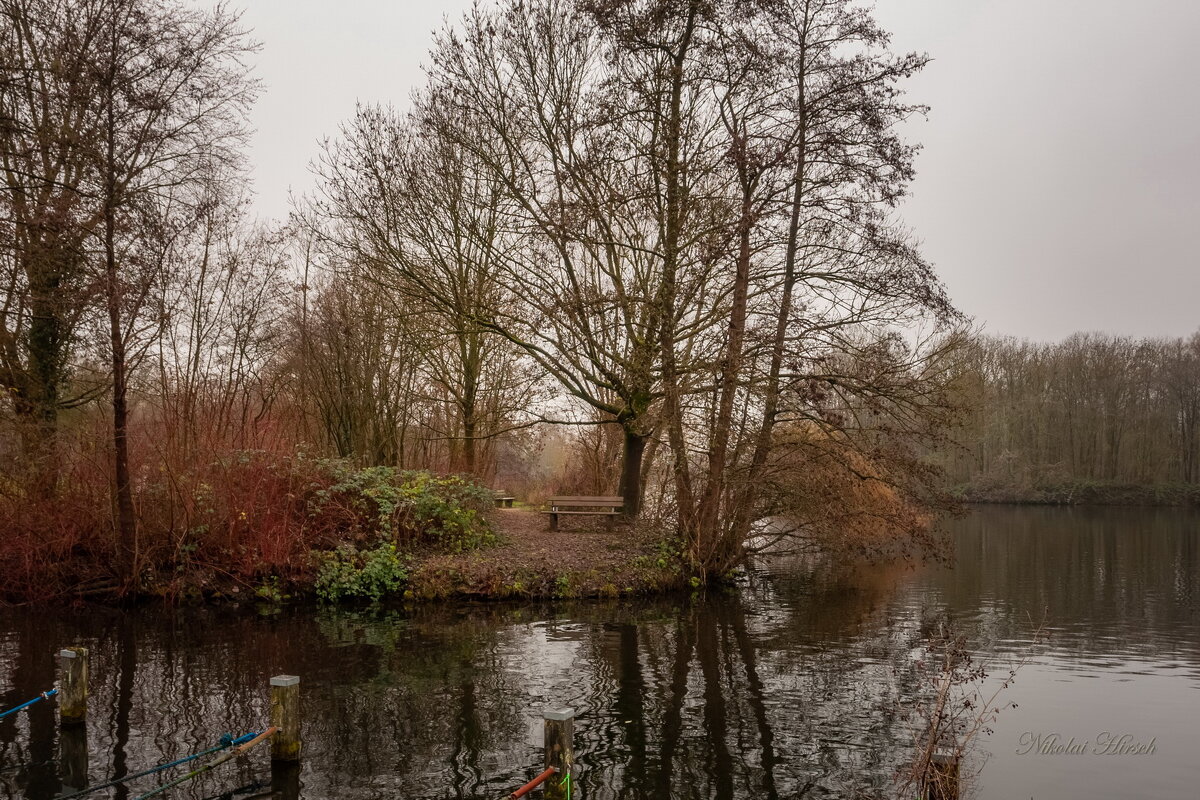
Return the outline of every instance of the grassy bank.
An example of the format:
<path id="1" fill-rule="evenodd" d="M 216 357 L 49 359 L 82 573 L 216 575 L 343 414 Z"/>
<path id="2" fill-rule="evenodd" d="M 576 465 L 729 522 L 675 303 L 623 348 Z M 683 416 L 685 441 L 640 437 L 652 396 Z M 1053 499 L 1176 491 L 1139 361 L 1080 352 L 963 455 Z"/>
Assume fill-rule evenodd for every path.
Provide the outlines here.
<path id="1" fill-rule="evenodd" d="M 550 534 L 543 516 L 529 511 L 495 509 L 490 490 L 466 478 L 382 467 L 360 468 L 344 461 L 254 452 L 213 459 L 185 473 L 143 475 L 137 485 L 138 524 L 137 569 L 132 579 L 124 574 L 103 486 L 84 479 L 70 483 L 51 499 L 10 492 L 0 498 L 8 528 L 0 539 L 0 600 L 7 602 L 67 601 L 82 598 L 109 600 L 215 600 L 256 597 L 270 601 L 312 596 L 326 602 L 367 602 L 405 599 L 615 596 L 651 592 L 679 583 L 676 555 L 647 529 L 623 525 L 610 534 L 584 528 Z"/>
<path id="2" fill-rule="evenodd" d="M 1159 484 L 1137 484 L 1083 480 L 1077 481 L 1064 481 L 1039 485 L 1011 485 L 999 483 L 967 484 L 956 488 L 956 493 L 965 503 L 995 503 L 1061 505 L 1146 506 L 1165 507 L 1200 507 L 1200 486 L 1192 484 L 1167 483 Z"/>

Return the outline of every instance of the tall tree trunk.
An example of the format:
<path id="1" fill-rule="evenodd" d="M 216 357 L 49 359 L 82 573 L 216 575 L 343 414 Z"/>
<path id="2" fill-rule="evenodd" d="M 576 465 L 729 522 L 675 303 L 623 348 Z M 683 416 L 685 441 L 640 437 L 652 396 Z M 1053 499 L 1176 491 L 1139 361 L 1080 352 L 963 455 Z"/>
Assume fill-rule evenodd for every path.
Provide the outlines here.
<path id="1" fill-rule="evenodd" d="M 642 468 L 643 456 L 649 436 L 638 432 L 630 426 L 623 426 L 623 455 L 618 494 L 624 498 L 625 515 L 633 519 L 640 515 L 643 491 Z"/>
<path id="2" fill-rule="evenodd" d="M 750 234 L 754 224 L 752 206 L 754 182 L 746 176 L 742 166 L 742 199 L 738 235 L 738 253 L 736 261 L 732 303 L 725 352 L 721 367 L 718 406 L 709 445 L 707 482 L 697 515 L 695 560 L 705 571 L 712 569 L 722 572 L 731 566 L 729 562 L 740 548 L 740 538 L 734 530 L 731 536 L 722 536 L 721 506 L 726 490 L 726 472 L 728 465 L 729 440 L 733 427 L 734 403 L 744 359 L 743 348 L 748 310 L 751 250 Z"/>
<path id="3" fill-rule="evenodd" d="M 461 335 L 459 347 L 462 354 L 462 388 L 460 396 L 460 410 L 463 424 L 462 455 L 462 470 L 477 477 L 478 453 L 477 443 L 479 395 L 482 369 L 481 341 L 482 335 L 476 330 Z M 458 323 L 462 326 L 471 324 L 469 320 L 463 320 Z"/>
<path id="4" fill-rule="evenodd" d="M 675 349 L 677 285 L 685 200 L 683 196 L 681 152 L 684 76 L 684 69 L 699 13 L 698 3 L 691 3 L 688 9 L 686 24 L 672 59 L 669 100 L 665 130 L 666 142 L 664 209 L 663 273 L 655 304 L 655 312 L 660 316 L 659 339 L 663 393 L 663 409 L 667 433 L 671 448 L 679 528 L 685 539 L 690 537 L 695 526 L 694 492 L 687 457 L 686 439 L 683 428 L 682 393 Z"/>
<path id="5" fill-rule="evenodd" d="M 39 497 L 51 497 L 56 493 L 60 467 L 58 462 L 57 443 L 58 418 L 65 348 L 64 323 L 61 313 L 61 282 L 58 277 L 60 270 L 55 253 L 41 246 L 31 257 L 32 262 L 26 268 L 30 290 L 30 312 L 28 336 L 28 379 L 15 409 L 25 424 L 23 435 L 23 454 L 33 479 L 32 490 Z"/>
<path id="6" fill-rule="evenodd" d="M 109 325 L 113 396 L 114 498 L 118 551 L 118 567 L 129 588 L 137 577 L 139 556 L 137 526 L 133 502 L 129 463 L 126 344 L 122 328 L 121 297 L 118 260 L 116 250 L 116 216 L 117 202 L 116 153 L 113 84 L 114 78 L 110 71 L 107 114 L 105 207 L 104 222 L 105 287 Z M 116 55 L 114 51 L 113 60 L 114 70 Z"/>
<path id="7" fill-rule="evenodd" d="M 758 494 L 758 487 L 770 450 L 780 405 L 782 368 L 791 316 L 791 309 L 796 282 L 801 207 L 804 196 L 803 185 L 807 151 L 805 146 L 807 114 L 802 95 L 799 126 L 797 162 L 793 177 L 792 196 L 787 235 L 782 293 L 772 344 L 771 356 L 763 402 L 763 413 L 752 456 L 747 482 L 736 503 L 734 528 L 739 531 L 748 530 L 751 523 Z M 800 72 L 800 85 L 803 86 L 804 73 Z"/>
<path id="8" fill-rule="evenodd" d="M 473 411 L 469 412 L 464 409 L 463 422 L 462 457 L 463 471 L 472 475 L 476 475 L 477 465 L 477 452 L 476 439 L 477 423 Z"/>
<path id="9" fill-rule="evenodd" d="M 1197 421 L 1200 417 L 1200 404 L 1192 403 L 1185 407 L 1181 415 L 1180 427 L 1181 431 L 1183 478 L 1184 483 L 1197 483 L 1198 474 L 1197 465 L 1200 461 L 1200 439 L 1197 435 Z"/>
<path id="10" fill-rule="evenodd" d="M 130 475 L 128 443 L 128 413 L 126 348 L 122 333 L 115 256 L 110 238 L 106 245 L 108 262 L 107 275 L 113 393 L 113 441 L 114 445 L 115 513 L 120 555 L 119 566 L 125 579 L 130 582 L 136 577 L 139 556 L 138 541 Z"/>

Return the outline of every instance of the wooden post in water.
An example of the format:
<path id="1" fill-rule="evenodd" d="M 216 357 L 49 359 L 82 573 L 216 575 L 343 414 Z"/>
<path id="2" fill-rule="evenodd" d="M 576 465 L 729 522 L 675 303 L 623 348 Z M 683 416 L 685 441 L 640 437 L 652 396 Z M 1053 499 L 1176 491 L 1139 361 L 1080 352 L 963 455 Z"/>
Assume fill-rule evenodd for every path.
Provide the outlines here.
<path id="1" fill-rule="evenodd" d="M 960 770 L 958 757 L 953 751 L 946 749 L 940 749 L 931 756 L 926 777 L 925 800 L 959 800 L 959 774 Z"/>
<path id="2" fill-rule="evenodd" d="M 544 738 L 545 764 L 547 768 L 553 767 L 558 771 L 546 781 L 544 794 L 545 800 L 564 800 L 568 795 L 568 781 L 573 781 L 572 769 L 573 763 L 573 734 L 575 711 L 572 707 L 554 710 L 546 710 L 543 715 L 544 723 Z"/>
<path id="3" fill-rule="evenodd" d="M 60 715 L 60 724 L 64 726 L 85 723 L 87 712 L 88 682 L 88 650 L 83 647 L 70 647 L 60 651 L 60 688 L 58 696 Z"/>
<path id="4" fill-rule="evenodd" d="M 274 761 L 294 762 L 299 760 L 302 747 L 300 709 L 300 680 L 298 676 L 280 675 L 270 678 L 270 724 L 279 728 L 272 741 L 272 757 Z"/>

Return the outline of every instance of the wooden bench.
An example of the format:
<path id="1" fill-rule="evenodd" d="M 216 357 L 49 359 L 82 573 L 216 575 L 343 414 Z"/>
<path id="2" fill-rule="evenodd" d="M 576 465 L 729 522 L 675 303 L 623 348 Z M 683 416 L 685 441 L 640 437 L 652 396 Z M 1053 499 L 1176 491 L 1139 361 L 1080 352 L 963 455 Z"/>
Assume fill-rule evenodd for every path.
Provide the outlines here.
<path id="1" fill-rule="evenodd" d="M 505 492 L 501 490 L 491 490 L 496 507 L 505 508 L 512 508 L 516 497 L 509 495 Z"/>
<path id="2" fill-rule="evenodd" d="M 558 530 L 558 517 L 564 515 L 599 516 L 605 517 L 606 529 L 612 531 L 614 519 L 624 514 L 624 498 L 617 496 L 558 496 L 547 499 L 548 510 L 540 512 L 549 515 L 551 532 Z"/>

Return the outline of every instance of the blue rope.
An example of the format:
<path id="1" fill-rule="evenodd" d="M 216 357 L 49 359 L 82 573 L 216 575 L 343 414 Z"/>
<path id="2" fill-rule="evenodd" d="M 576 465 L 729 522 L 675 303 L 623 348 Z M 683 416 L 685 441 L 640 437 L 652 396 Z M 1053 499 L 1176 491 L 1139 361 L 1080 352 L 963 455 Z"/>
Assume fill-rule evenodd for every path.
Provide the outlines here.
<path id="1" fill-rule="evenodd" d="M 6 711 L 0 713 L 0 719 L 16 713 L 42 700 L 45 700 L 57 694 L 58 689 L 52 689 L 20 705 Z"/>
<path id="2" fill-rule="evenodd" d="M 258 732 L 251 732 L 236 738 L 227 733 L 222 735 L 219 744 L 200 752 L 160 765 L 97 785 L 80 790 L 72 794 L 60 796 L 57 800 L 80 797 L 110 787 L 172 768 L 237 745 L 243 744 L 256 736 Z"/>
<path id="3" fill-rule="evenodd" d="M 260 733 L 253 735 L 251 739 L 242 746 L 233 751 L 220 756 L 143 794 L 139 795 L 135 800 L 145 800 L 157 796 L 210 770 L 244 753 L 246 749 L 252 747 L 258 742 L 268 738 L 268 733 L 274 734 L 279 728 L 270 728 Z"/>

